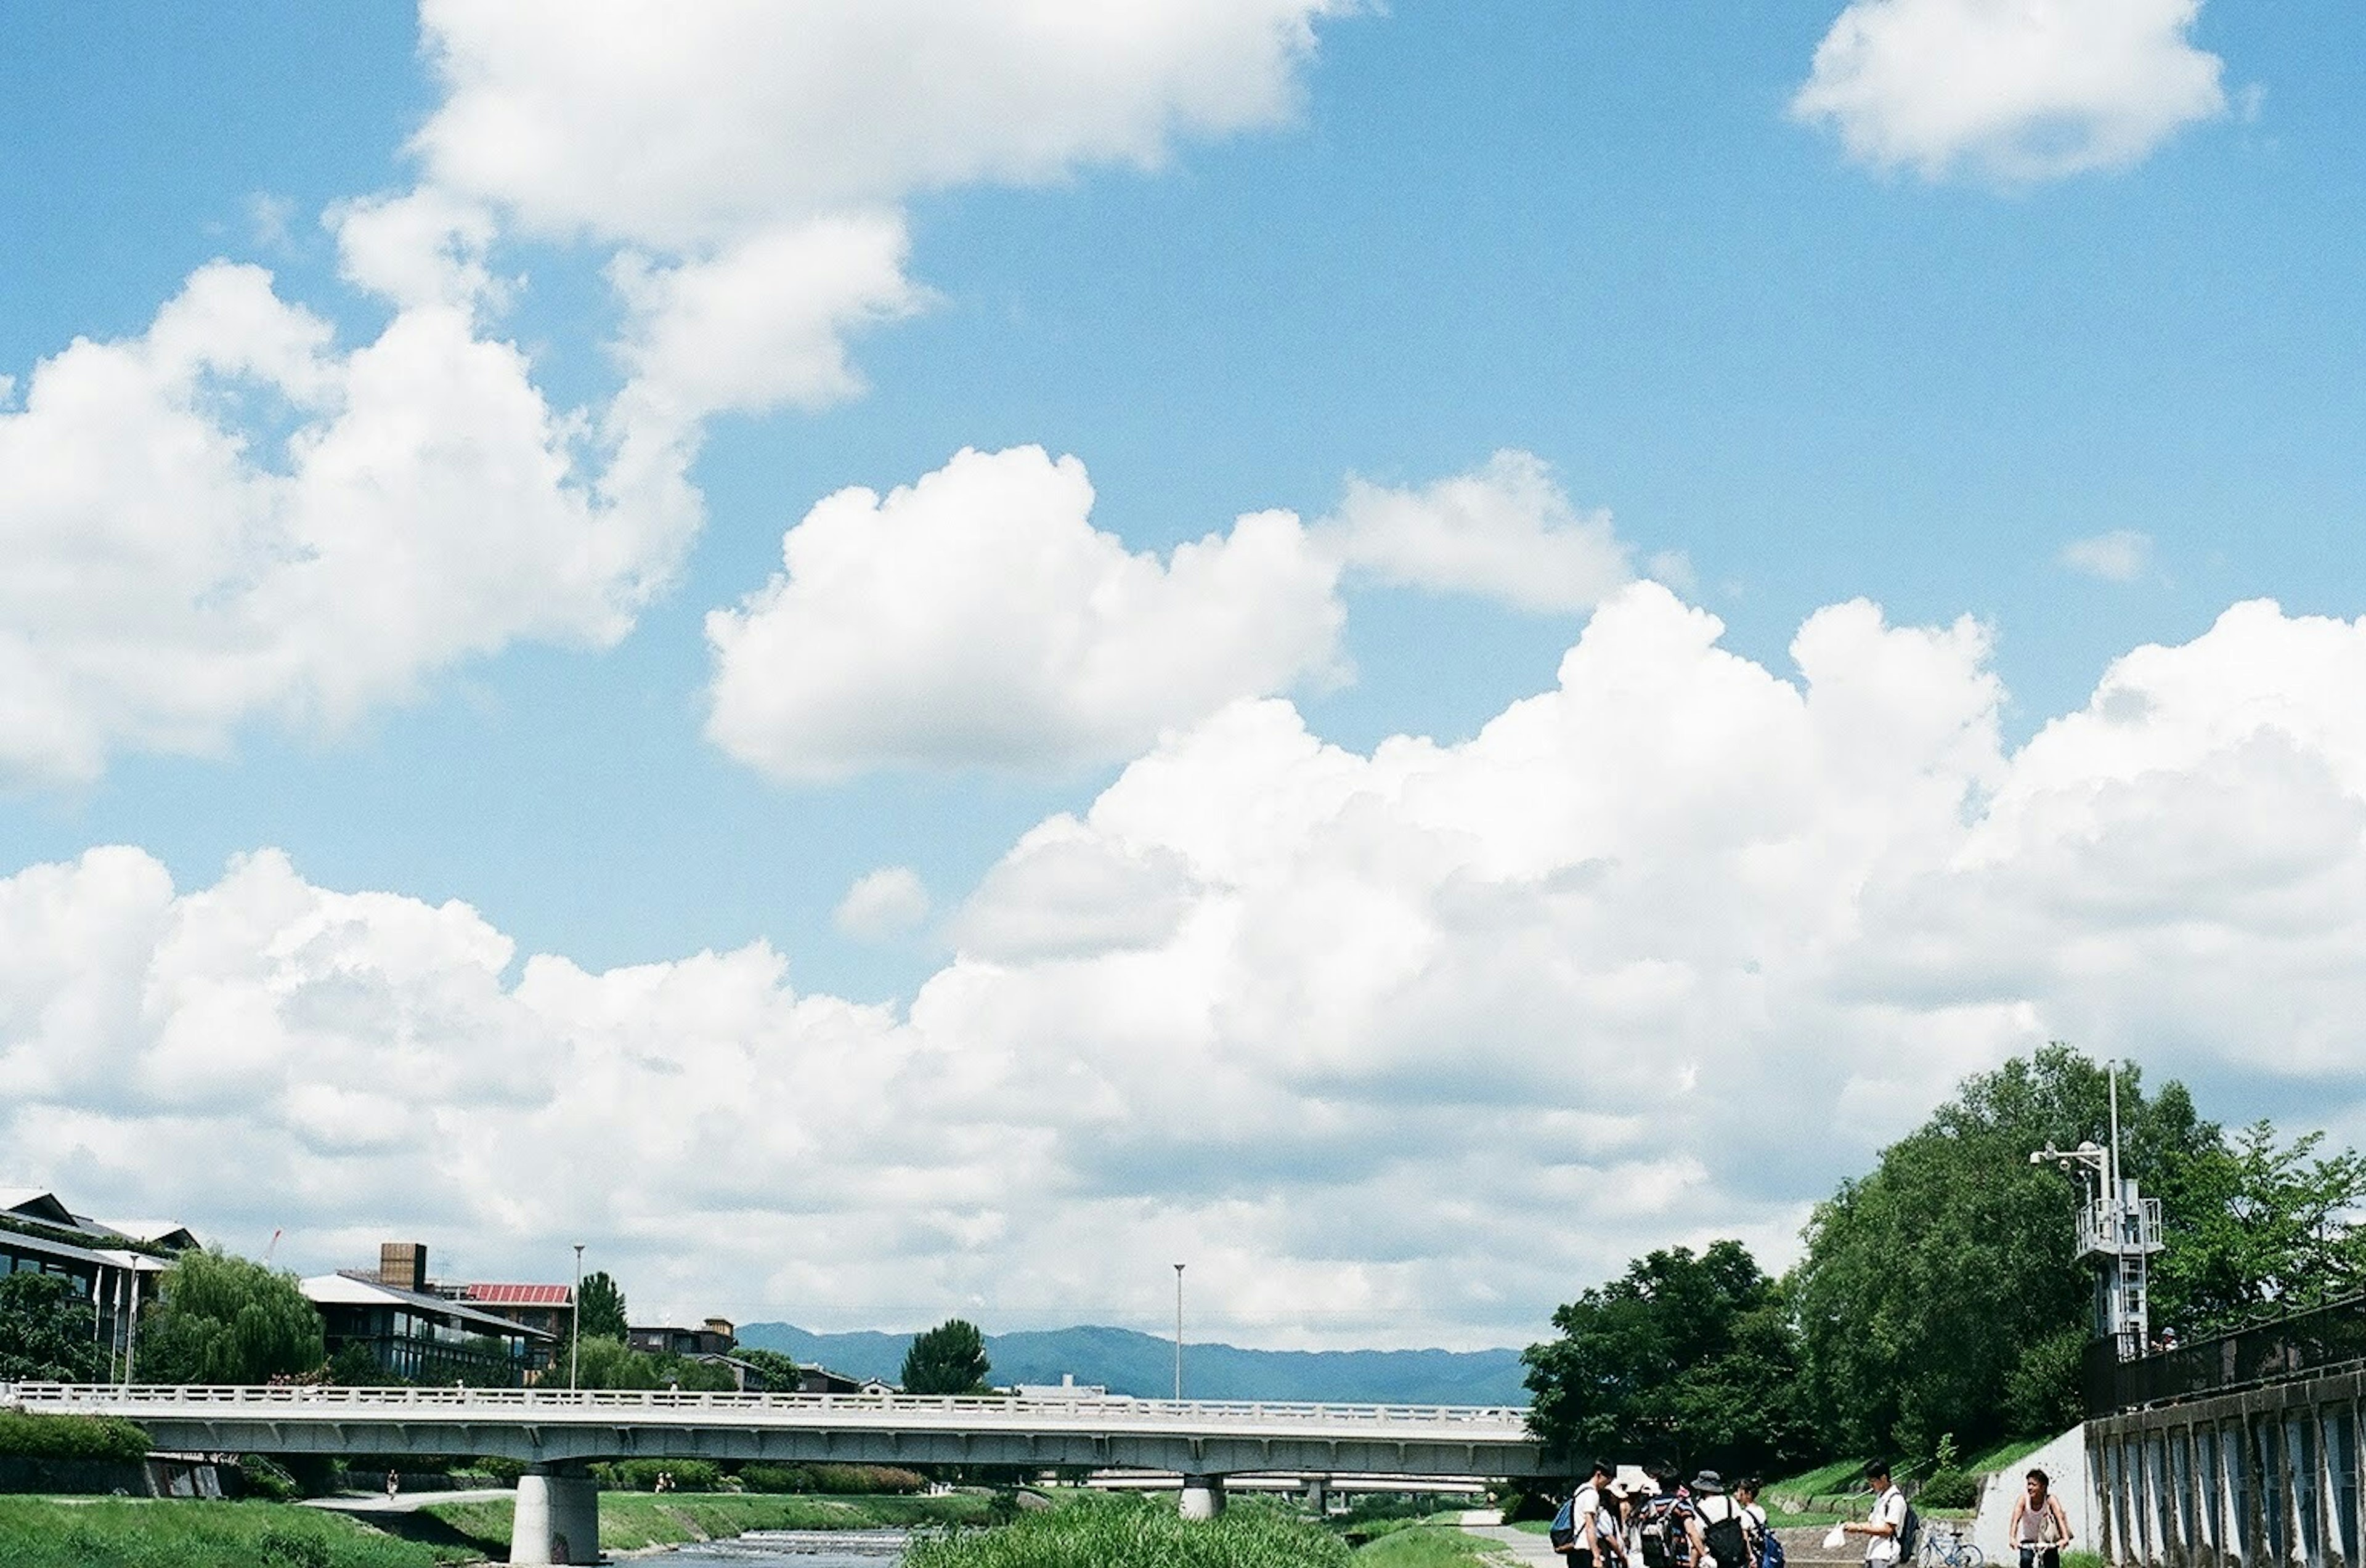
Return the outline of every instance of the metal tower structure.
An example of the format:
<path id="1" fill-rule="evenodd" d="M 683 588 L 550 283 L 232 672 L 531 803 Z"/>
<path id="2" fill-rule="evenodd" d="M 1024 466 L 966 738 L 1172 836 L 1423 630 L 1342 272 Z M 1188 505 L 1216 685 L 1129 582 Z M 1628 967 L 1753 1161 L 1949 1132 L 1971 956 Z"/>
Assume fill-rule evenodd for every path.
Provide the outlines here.
<path id="1" fill-rule="evenodd" d="M 2138 1182 L 2123 1175 L 2115 1065 L 2109 1066 L 2110 1144 L 2106 1148 L 2088 1140 L 2068 1152 L 2048 1147 L 2029 1156 L 2033 1166 L 2054 1162 L 2066 1173 L 2078 1172 L 2083 1196 L 2078 1218 L 2079 1255 L 2099 1260 L 2094 1325 L 2095 1337 L 2114 1341 L 2119 1360 L 2133 1360 L 2144 1354 L 2149 1341 L 2149 1257 L 2162 1250 L 2160 1201 L 2141 1196 Z"/>

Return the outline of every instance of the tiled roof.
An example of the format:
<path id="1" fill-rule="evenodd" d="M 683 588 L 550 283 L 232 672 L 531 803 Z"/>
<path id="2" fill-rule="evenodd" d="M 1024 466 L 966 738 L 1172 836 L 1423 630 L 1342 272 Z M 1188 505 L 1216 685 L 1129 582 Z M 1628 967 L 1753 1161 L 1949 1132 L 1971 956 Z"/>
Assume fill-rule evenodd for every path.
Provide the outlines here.
<path id="1" fill-rule="evenodd" d="M 471 1282 L 463 1287 L 464 1300 L 481 1304 L 565 1307 L 570 1303 L 571 1287 L 562 1284 L 498 1283 Z"/>

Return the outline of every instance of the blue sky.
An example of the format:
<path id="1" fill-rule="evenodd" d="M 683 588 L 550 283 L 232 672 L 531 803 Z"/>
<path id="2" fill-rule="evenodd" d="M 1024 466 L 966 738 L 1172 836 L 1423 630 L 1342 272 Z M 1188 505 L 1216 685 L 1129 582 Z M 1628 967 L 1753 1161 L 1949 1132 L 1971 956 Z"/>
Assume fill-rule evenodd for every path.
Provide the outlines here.
<path id="1" fill-rule="evenodd" d="M 236 857 L 284 851 L 301 888 L 464 906 L 515 946 L 494 987 L 510 1007 L 530 953 L 599 972 L 770 943 L 796 993 L 879 1005 L 958 1058 L 1000 1033 L 959 1020 L 971 970 L 1024 970 L 978 889 L 1038 823 L 1089 809 L 1155 742 L 1221 722 L 1221 701 L 1288 695 L 1312 735 L 1361 754 L 1401 734 L 1457 745 L 1555 676 L 1613 580 L 1527 606 L 1503 581 L 1382 564 L 1349 483 L 1417 509 L 1509 449 L 1549 472 L 1545 533 L 1586 528 L 1725 626 L 1723 648 L 1790 682 L 1801 624 L 1859 597 L 1954 652 L 1944 692 L 1889 697 L 1905 716 L 1983 690 L 1993 757 L 1962 763 L 1949 818 L 1975 839 L 2047 755 L 2022 750 L 2141 644 L 2191 645 L 2233 667 L 2179 690 L 2340 690 L 2204 637 L 2232 604 L 2270 597 L 2292 625 L 2366 614 L 2356 522 L 2366 509 L 2363 17 L 2340 4 L 2094 0 L 2129 57 L 2097 87 L 2045 51 L 2109 53 L 2077 32 L 2004 40 L 1990 75 L 1966 62 L 1926 94 L 1911 48 L 1855 62 L 1858 109 L 1817 117 L 1796 106 L 1851 19 L 1936 36 L 1982 9 L 1968 0 L 1682 4 L 1234 5 L 1234 21 L 1156 35 L 1182 63 L 1128 75 L 1098 56 L 1032 89 L 940 8 L 911 0 L 910 54 L 941 29 L 977 80 L 898 97 L 896 52 L 830 19 L 691 63 L 736 83 L 803 69 L 874 91 L 839 124 L 751 118 L 685 152 L 684 204 L 603 183 L 596 150 L 521 173 L 451 107 L 472 79 L 535 109 L 534 51 L 431 11 L 244 5 L 186 17 L 32 3 L 0 17 L 0 365 L 20 410 L 39 366 L 77 338 L 129 342 L 215 257 L 269 269 L 274 299 L 325 320 L 347 355 L 422 303 L 360 284 L 335 215 L 411 192 L 482 217 L 450 245 L 507 284 L 470 295 L 470 342 L 518 345 L 527 384 L 592 454 L 661 316 L 612 281 L 622 252 L 681 280 L 819 215 L 888 224 L 904 246 L 866 298 L 796 340 L 841 345 L 852 376 L 714 396 L 683 417 L 701 523 L 650 525 L 634 584 L 503 620 L 561 570 L 529 553 L 479 572 L 449 498 L 420 546 L 422 595 L 495 607 L 399 649 L 423 615 L 366 609 L 409 577 L 355 575 L 246 697 L 210 688 L 166 726 L 131 677 L 152 595 L 143 550 L 64 512 L 16 515 L 20 548 L 74 565 L 88 607 L 0 606 L 39 660 L 84 627 L 60 688 L 102 738 L 94 759 L 35 733 L 0 748 L 0 875 L 126 844 L 170 871 L 176 921 Z M 781 571 L 783 535 L 828 495 L 914 485 L 955 456 L 1032 446 L 1089 469 L 1092 528 L 1158 556 L 1276 508 L 1347 553 L 1336 587 L 1263 591 L 1345 618 L 1278 651 L 1266 610 L 1210 636 L 1261 672 L 1170 708 L 1152 695 L 988 766 L 945 737 L 979 697 L 917 650 L 824 695 L 914 717 L 880 761 L 817 766 L 812 728 L 758 714 L 734 744 L 709 731 L 719 670 L 704 626 Z M 1837 1065 L 1702 990 L 1649 1048 L 1717 1076 L 1720 1037 L 1757 1073 L 1832 1069 L 1865 1109 L 1843 1152 L 1768 1178 L 1605 1142 L 1583 1169 L 1651 1168 L 1689 1196 L 1682 1225 L 1742 1230 L 1776 1250 L 1829 1178 L 1923 1111 L 1956 1072 L 2126 1010 L 2111 994 L 1955 978 L 1938 1024 L 1899 993 Z M 1560 1285 L 1507 1281 L 1503 1306 L 1438 1304 L 1417 1282 L 1454 1248 L 1413 1236 L 1348 1258 L 1284 1230 L 1244 1249 L 1241 1270 L 1338 1284 L 1345 1333 L 1510 1336 Z M 51 1063 L 69 956 L 0 1009 L 47 1126 L 116 1126 L 28 1139 L 127 1201 L 155 1175 L 111 1141 L 176 1101 L 107 1108 Z M 1021 1310 L 1042 1300 L 1018 1224 L 953 1207 L 938 1246 L 821 1304 L 844 1321 L 888 1320 L 958 1288 Z M 331 1143 L 287 1155 L 322 1259 L 382 1224 L 438 1224 L 490 1258 L 531 1224 L 458 1196 L 419 1207 Z M 1028 892 L 1035 919 L 1144 919 L 1171 855 L 1203 897 L 1222 879 L 1181 831 L 1189 790 L 1121 829 L 1124 877 Z M 1117 1161 L 1074 1129 L 1034 1130 L 1060 1151 L 1012 1210 L 1053 1191 L 1179 1214 L 1199 1162 L 1239 1157 L 1223 1136 Z M 2307 1102 L 2355 1066 L 2347 1032 L 2318 1020 L 2284 1089 L 2247 1089 L 2236 1048 L 2204 1027 L 2161 1045 L 2165 1069 L 2225 1079 L 2232 1115 Z M 1483 1070 L 1439 1002 L 1425 1069 L 1369 1062 L 1274 1125 L 1414 1105 L 1428 1076 Z M 273 473 L 309 419 L 297 378 L 272 394 L 231 378 L 197 397 Z M 690 1307 L 726 1270 L 659 1256 L 635 1219 L 548 1197 L 549 1213 L 608 1230 Z M 931 904 L 883 928 L 833 916 L 853 882 L 883 866 L 909 868 Z M 2210 773 L 2240 737 L 2205 714 L 2188 749 L 2090 766 L 2096 779 Z M 1318 1135 L 1255 1198 L 1361 1190 Z M 1671 752 L 1670 768 L 1769 768 L 1746 717 L 1702 713 L 1727 743 Z M 299 547 L 246 541 L 212 564 L 200 609 Z M 1573 1045 L 1506 1026 L 1547 1076 L 1562 1050 L 1632 1055 L 1631 1037 L 1578 1027 Z M 353 1037 L 411 1040 L 423 1006 L 393 980 Z M 1619 1224 L 1574 1247 L 1558 1279 L 1582 1280 L 1654 1232 Z M 1493 1009 L 1497 983 L 1432 955 L 1405 976 Z M 387 640 L 332 718 L 339 628 Z M 1321 1334 L 1243 1287 L 1243 1337 Z M 2329 779 L 2351 781 L 2338 713 L 2302 735 Z M 1652 890 L 1673 918 L 1725 896 L 1707 872 Z M 654 77 L 638 107 L 659 141 L 693 116 Z M 2085 927 L 2039 949 L 2102 943 L 2141 985 L 2136 937 Z M 785 1269 L 740 1308 L 795 1314 L 810 1282 Z M 806 661 L 831 656 L 804 601 L 776 621 Z M 0 450 L 0 488 L 41 493 L 31 444 Z M 2236 894 L 2188 886 L 2173 924 L 2224 915 Z M 1903 123 L 1917 95 L 1959 102 L 1952 131 Z M 1882 1067 L 1930 1028 L 1950 1042 L 1913 1073 Z M 732 309 L 794 314 L 797 273 Z M 1313 965 L 1388 972 L 1380 937 Z M 301 1041 L 268 1075 L 274 1095 L 304 1090 Z M 1528 1109 L 1550 1145 L 1584 1105 Z M 1818 993 L 1852 1007 L 1886 983 L 1857 976 Z M 973 87 L 991 107 L 981 132 L 950 109 Z M 1198 992 L 1220 1038 L 1241 998 Z M 156 969 L 87 982 L 155 996 Z M 1960 843 L 1917 862 L 1957 870 L 1983 853 Z M 1038 1081 L 1089 1070 L 1053 1051 Z M 920 148 L 882 174 L 869 149 Z M 400 497 L 369 525 L 403 532 Z"/>

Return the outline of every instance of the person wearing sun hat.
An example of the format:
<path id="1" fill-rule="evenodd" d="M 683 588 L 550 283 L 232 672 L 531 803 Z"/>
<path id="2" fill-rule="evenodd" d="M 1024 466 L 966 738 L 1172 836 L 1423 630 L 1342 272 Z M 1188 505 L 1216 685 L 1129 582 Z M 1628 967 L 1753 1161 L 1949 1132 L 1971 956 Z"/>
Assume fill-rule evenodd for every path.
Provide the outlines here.
<path id="1" fill-rule="evenodd" d="M 1713 1562 L 1717 1568 L 1752 1568 L 1752 1555 L 1749 1541 L 1749 1520 L 1743 1506 L 1728 1495 L 1721 1474 L 1716 1471 L 1704 1469 L 1689 1483 L 1696 1523 L 1704 1545 L 1703 1568 Z"/>

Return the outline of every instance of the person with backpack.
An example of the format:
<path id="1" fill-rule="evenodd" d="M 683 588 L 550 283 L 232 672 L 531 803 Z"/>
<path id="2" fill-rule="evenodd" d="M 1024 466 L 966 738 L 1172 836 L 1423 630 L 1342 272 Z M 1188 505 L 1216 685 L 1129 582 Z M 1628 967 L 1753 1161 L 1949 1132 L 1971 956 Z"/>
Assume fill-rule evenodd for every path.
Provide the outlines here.
<path id="1" fill-rule="evenodd" d="M 1919 1520 L 1904 1495 L 1892 1482 L 1888 1463 L 1878 1460 L 1866 1465 L 1865 1475 L 1874 1493 L 1868 1520 L 1842 1524 L 1843 1533 L 1866 1536 L 1865 1561 L 1869 1568 L 1887 1568 L 1908 1561 L 1918 1543 Z"/>
<path id="2" fill-rule="evenodd" d="M 1759 1477 L 1748 1477 L 1737 1483 L 1733 1490 L 1734 1498 L 1742 1506 L 1754 1557 L 1754 1568 L 1786 1568 L 1786 1555 L 1779 1540 L 1771 1529 L 1766 1512 L 1756 1501 L 1764 1485 Z"/>
<path id="3" fill-rule="evenodd" d="M 1752 1520 L 1743 1503 L 1726 1493 L 1722 1477 L 1717 1471 L 1702 1470 L 1689 1486 L 1705 1551 L 1701 1568 L 1756 1568 L 1756 1552 L 1752 1538 Z"/>
<path id="4" fill-rule="evenodd" d="M 2025 1476 L 2025 1495 L 2017 1498 L 2008 1525 L 2007 1539 L 2018 1549 L 2020 1568 L 2059 1568 L 2061 1551 L 2071 1540 L 2072 1532 L 2059 1498 L 2050 1493 L 2050 1479 L 2042 1469 L 2031 1469 Z"/>
<path id="5" fill-rule="evenodd" d="M 1673 1470 L 1649 1471 L 1659 1487 L 1658 1494 L 1645 1503 L 1639 1517 L 1638 1536 L 1643 1568 L 1692 1568 L 1707 1551 L 1696 1512 L 1684 1488 L 1673 1483 Z"/>
<path id="6" fill-rule="evenodd" d="M 1601 1540 L 1601 1515 L 1606 1500 L 1605 1491 L 1614 1473 L 1607 1463 L 1597 1459 L 1592 1465 L 1588 1481 L 1575 1489 L 1558 1512 L 1550 1527 L 1549 1540 L 1553 1551 L 1564 1555 L 1572 1568 L 1592 1568 L 1604 1555 Z"/>

